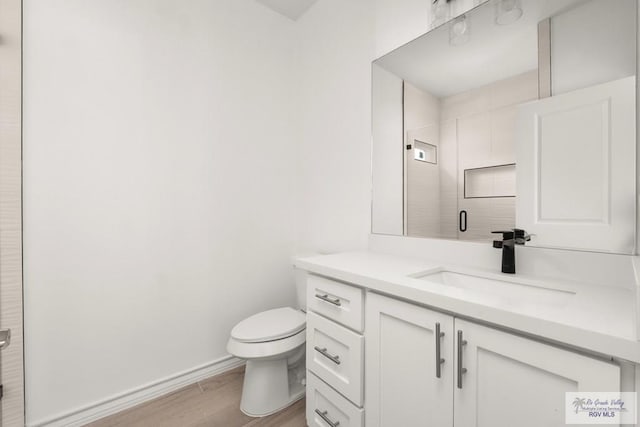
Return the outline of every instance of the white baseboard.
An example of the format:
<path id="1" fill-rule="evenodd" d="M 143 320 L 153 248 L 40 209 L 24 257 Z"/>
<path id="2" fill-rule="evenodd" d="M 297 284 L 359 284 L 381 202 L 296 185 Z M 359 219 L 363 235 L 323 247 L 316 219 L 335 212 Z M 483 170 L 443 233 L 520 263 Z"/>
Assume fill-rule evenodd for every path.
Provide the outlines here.
<path id="1" fill-rule="evenodd" d="M 219 374 L 242 365 L 246 362 L 229 355 L 222 358 L 145 385 L 116 395 L 98 402 L 46 419 L 26 424 L 30 427 L 39 427 L 43 426 L 52 427 L 78 427 L 137 405 L 212 376 Z"/>

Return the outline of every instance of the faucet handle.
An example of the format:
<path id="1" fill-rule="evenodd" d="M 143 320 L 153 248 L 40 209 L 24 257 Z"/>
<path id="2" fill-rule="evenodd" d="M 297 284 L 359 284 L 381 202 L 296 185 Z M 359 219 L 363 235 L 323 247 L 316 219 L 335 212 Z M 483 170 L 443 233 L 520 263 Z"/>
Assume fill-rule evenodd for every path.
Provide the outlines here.
<path id="1" fill-rule="evenodd" d="M 502 234 L 503 236 L 503 240 L 509 240 L 514 239 L 515 234 L 514 231 L 515 230 L 504 230 L 500 231 L 492 231 L 492 233 L 497 234 Z"/>
<path id="2" fill-rule="evenodd" d="M 531 240 L 531 236 L 532 235 L 528 234 L 525 230 L 516 228 L 512 230 L 514 231 L 515 243 L 518 244 L 524 245 L 525 243 L 526 242 Z"/>

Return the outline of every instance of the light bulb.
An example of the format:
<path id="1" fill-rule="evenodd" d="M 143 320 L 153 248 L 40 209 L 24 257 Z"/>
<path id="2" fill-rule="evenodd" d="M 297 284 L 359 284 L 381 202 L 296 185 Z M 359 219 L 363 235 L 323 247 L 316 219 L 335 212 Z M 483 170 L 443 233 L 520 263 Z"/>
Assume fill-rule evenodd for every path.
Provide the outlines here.
<path id="1" fill-rule="evenodd" d="M 523 14 L 522 4 L 521 0 L 501 0 L 496 3 L 496 13 L 495 20 L 496 24 L 501 25 L 507 25 L 516 22 Z"/>
<path id="2" fill-rule="evenodd" d="M 447 0 L 437 0 L 432 3 L 432 18 L 431 27 L 434 28 L 443 24 L 449 20 L 451 15 L 451 6 Z"/>
<path id="3" fill-rule="evenodd" d="M 461 16 L 451 21 L 449 32 L 449 40 L 450 44 L 454 46 L 463 44 L 469 41 L 470 35 L 470 25 L 466 15 L 461 15 Z"/>

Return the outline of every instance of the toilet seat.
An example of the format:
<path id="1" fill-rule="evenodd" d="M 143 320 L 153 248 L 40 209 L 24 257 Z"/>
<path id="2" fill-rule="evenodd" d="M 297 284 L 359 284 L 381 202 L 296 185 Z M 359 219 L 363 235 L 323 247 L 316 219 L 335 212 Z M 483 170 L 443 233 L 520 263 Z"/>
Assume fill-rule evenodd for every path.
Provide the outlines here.
<path id="1" fill-rule="evenodd" d="M 252 343 L 242 342 L 231 337 L 228 341 L 227 346 L 227 351 L 234 356 L 245 359 L 261 359 L 273 357 L 281 357 L 288 352 L 292 351 L 305 344 L 306 340 L 306 330 L 302 330 L 295 335 L 273 341 Z"/>
<path id="2" fill-rule="evenodd" d="M 254 315 L 238 323 L 231 331 L 231 337 L 236 341 L 243 343 L 262 343 L 279 340 L 295 335 L 304 330 L 306 326 L 306 317 L 304 313 L 289 307 L 283 307 L 262 312 Z"/>

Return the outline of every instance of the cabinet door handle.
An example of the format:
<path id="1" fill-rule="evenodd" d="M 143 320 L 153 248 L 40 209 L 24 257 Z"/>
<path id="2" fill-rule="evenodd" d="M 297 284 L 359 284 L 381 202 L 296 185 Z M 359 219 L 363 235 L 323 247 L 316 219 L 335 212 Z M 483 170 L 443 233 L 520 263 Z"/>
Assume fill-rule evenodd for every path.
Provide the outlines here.
<path id="1" fill-rule="evenodd" d="M 467 344 L 467 341 L 463 339 L 463 331 L 458 329 L 457 334 L 457 359 L 458 357 L 457 366 L 457 386 L 459 389 L 463 389 L 462 375 L 466 373 L 467 369 L 463 367 L 463 346 Z"/>
<path id="2" fill-rule="evenodd" d="M 441 358 L 441 339 L 445 336 L 445 332 L 441 332 L 441 326 L 438 321 L 435 325 L 435 337 L 436 343 L 435 341 L 436 361 L 436 377 L 441 379 L 441 365 L 445 362 L 445 358 Z"/>
<path id="3" fill-rule="evenodd" d="M 332 356 L 334 355 L 329 354 L 326 348 L 321 348 L 315 345 L 314 349 L 318 352 L 325 357 L 329 359 L 336 364 L 339 365 L 341 362 L 338 355 Z"/>
<path id="4" fill-rule="evenodd" d="M 315 413 L 317 413 L 329 426 L 333 427 L 337 427 L 341 424 L 340 423 L 339 421 L 334 421 L 336 422 L 330 420 L 327 415 L 328 411 L 320 411 L 319 409 L 315 409 Z"/>
<path id="5" fill-rule="evenodd" d="M 341 302 L 339 298 L 333 299 L 332 299 L 327 295 L 329 294 L 316 294 L 315 297 L 319 299 L 334 305 L 337 306 L 341 306 Z"/>

